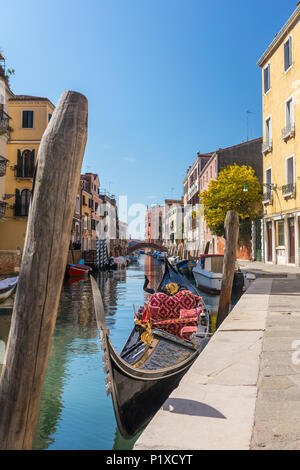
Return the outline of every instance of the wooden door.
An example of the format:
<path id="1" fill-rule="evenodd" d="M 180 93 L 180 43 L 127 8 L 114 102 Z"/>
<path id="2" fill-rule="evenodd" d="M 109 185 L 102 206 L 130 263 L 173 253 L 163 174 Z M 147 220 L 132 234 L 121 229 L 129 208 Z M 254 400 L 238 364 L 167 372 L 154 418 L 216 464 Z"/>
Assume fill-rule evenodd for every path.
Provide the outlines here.
<path id="1" fill-rule="evenodd" d="M 288 221 L 288 225 L 289 245 L 289 253 L 288 262 L 294 264 L 295 262 L 295 233 L 294 218 L 289 218 Z"/>
<path id="2" fill-rule="evenodd" d="M 266 226 L 267 236 L 267 261 L 272 262 L 272 222 L 267 222 Z"/>

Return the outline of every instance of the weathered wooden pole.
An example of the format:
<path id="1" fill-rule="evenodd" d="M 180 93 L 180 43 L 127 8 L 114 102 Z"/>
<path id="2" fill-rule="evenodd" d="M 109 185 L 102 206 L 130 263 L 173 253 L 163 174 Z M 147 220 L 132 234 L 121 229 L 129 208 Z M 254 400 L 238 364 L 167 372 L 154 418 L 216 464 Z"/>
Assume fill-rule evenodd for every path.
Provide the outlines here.
<path id="1" fill-rule="evenodd" d="M 88 108 L 87 99 L 81 94 L 74 92 L 65 92 L 61 97 L 50 122 L 42 138 L 38 154 L 38 166 L 32 203 L 29 215 L 22 262 L 14 306 L 4 366 L 0 384 L 0 449 L 18 450 L 32 448 L 32 441 L 38 412 L 41 393 L 48 362 L 62 284 L 67 260 L 72 220 L 87 135 L 87 122 Z"/>
<path id="2" fill-rule="evenodd" d="M 222 282 L 216 326 L 218 328 L 226 317 L 228 315 L 232 291 L 233 282 L 236 259 L 236 254 L 239 232 L 239 219 L 238 214 L 234 211 L 228 211 L 226 215 L 224 226 L 225 228 L 225 236 L 226 242 L 224 255 L 223 270 Z"/>

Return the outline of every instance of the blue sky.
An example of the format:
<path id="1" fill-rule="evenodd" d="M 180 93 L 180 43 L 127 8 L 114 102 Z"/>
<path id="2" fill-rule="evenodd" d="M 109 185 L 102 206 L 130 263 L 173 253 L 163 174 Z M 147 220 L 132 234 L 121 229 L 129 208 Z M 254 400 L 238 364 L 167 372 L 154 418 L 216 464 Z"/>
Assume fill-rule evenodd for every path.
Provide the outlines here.
<path id="1" fill-rule="evenodd" d="M 261 137 L 261 74 L 256 62 L 297 6 L 297 1 L 263 0 L 215 0 L 211 2 L 199 0 L 52 0 L 14 0 L 14 2 L 2 2 L 0 46 L 7 59 L 7 66 L 16 70 L 11 82 L 14 93 L 47 96 L 55 105 L 63 90 L 76 90 L 86 95 L 89 101 L 89 133 L 83 169 L 98 173 L 103 187 L 118 195 L 127 195 L 129 207 L 132 203 L 148 204 L 161 203 L 166 198 L 181 198 L 183 191 L 182 181 L 187 168 L 193 161 L 198 150 L 203 153 L 243 142 L 247 137 L 246 110 L 252 111 L 249 120 L 249 138 Z"/>

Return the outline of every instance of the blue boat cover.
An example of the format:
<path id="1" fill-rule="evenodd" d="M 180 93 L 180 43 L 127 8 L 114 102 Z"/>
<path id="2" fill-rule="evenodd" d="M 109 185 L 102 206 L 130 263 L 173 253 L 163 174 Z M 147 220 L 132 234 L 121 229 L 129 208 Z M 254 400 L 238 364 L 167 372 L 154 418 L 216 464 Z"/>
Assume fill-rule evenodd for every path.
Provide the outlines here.
<path id="1" fill-rule="evenodd" d="M 1 290 L 5 290 L 11 287 L 15 286 L 18 281 L 18 275 L 17 277 L 13 277 L 7 278 L 3 280 L 0 281 L 0 293 L 1 291 Z"/>

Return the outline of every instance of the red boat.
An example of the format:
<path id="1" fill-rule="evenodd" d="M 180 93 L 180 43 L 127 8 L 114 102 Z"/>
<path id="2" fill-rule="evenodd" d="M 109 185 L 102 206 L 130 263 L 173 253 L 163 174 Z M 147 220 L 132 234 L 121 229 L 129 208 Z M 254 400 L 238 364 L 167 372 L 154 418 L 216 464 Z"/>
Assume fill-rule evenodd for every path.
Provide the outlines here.
<path id="1" fill-rule="evenodd" d="M 87 274 L 88 274 L 88 272 L 92 270 L 92 268 L 86 265 L 82 264 L 68 264 L 66 268 L 66 276 L 69 277 L 81 277 Z"/>

